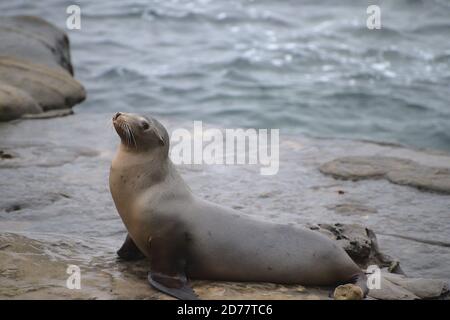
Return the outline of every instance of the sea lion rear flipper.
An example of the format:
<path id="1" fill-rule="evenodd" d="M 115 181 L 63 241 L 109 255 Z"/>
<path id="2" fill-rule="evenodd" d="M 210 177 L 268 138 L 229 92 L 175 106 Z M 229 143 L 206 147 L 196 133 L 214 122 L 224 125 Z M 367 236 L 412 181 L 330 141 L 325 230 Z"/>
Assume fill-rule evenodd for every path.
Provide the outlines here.
<path id="1" fill-rule="evenodd" d="M 186 277 L 183 275 L 172 276 L 161 274 L 154 272 L 149 271 L 148 276 L 148 280 L 153 287 L 169 295 L 181 300 L 198 300 L 198 297 L 188 283 Z"/>
<path id="2" fill-rule="evenodd" d="M 132 239 L 128 233 L 125 241 L 121 247 L 117 252 L 118 256 L 122 259 L 129 261 L 142 259 L 146 257 L 145 256 L 137 247 Z"/>
<path id="3" fill-rule="evenodd" d="M 148 274 L 148 281 L 153 287 L 161 291 L 178 299 L 185 300 L 197 300 L 199 299 L 189 284 L 185 272 L 186 261 L 184 257 L 184 242 L 172 238 L 165 242 L 160 236 L 159 238 L 152 238 L 150 241 L 150 254 L 151 258 L 150 271 Z"/>

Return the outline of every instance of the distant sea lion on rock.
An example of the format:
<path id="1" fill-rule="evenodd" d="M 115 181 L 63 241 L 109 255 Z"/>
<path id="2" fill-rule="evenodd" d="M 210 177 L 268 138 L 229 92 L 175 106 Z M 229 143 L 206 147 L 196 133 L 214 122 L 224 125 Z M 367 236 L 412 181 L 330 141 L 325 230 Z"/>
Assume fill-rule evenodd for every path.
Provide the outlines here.
<path id="1" fill-rule="evenodd" d="M 128 231 L 127 239 L 118 254 L 125 259 L 136 259 L 142 254 L 150 258 L 150 270 L 148 277 L 150 284 L 161 291 L 180 299 L 197 299 L 196 295 L 188 283 L 188 278 L 210 280 L 237 281 L 327 286 L 354 283 L 360 299 L 367 293 L 366 276 L 341 247 L 325 236 L 317 232 L 297 227 L 257 221 L 238 212 L 201 199 L 193 195 L 169 158 L 169 136 L 165 128 L 155 119 L 133 114 L 118 112 L 113 118 L 114 126 L 122 141 L 112 162 L 110 173 L 110 189 L 117 209 Z M 335 294 L 349 290 L 339 290 Z"/>

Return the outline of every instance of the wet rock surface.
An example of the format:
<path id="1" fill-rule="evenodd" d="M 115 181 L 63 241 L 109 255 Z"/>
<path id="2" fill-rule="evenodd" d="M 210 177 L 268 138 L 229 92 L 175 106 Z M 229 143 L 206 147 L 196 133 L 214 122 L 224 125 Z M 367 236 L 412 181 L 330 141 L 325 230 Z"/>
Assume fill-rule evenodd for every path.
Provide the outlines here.
<path id="1" fill-rule="evenodd" d="M 39 235 L 40 240 L 32 239 L 19 234 L 1 233 L 0 238 L 0 298 L 7 299 L 166 299 L 173 299 L 155 290 L 148 285 L 146 279 L 148 264 L 146 259 L 133 262 L 122 261 L 105 243 L 96 243 L 107 253 L 100 255 L 92 251 L 88 243 L 91 239 L 76 239 L 60 236 L 58 241 L 49 240 L 43 235 Z M 271 299 L 330 300 L 334 288 L 314 287 L 306 287 L 299 285 L 285 285 L 266 283 L 249 283 L 217 282 L 192 280 L 192 286 L 201 299 Z M 383 272 L 381 280 L 381 289 L 371 290 L 367 299 L 433 299 L 448 297 L 448 288 L 446 282 L 441 280 L 415 279 Z M 355 286 L 340 286 L 333 294 L 339 296 L 339 300 L 361 299 L 361 292 L 355 291 Z M 80 288 L 76 289 L 67 284 L 69 276 L 74 274 L 67 269 L 75 264 L 80 270 Z"/>
<path id="2" fill-rule="evenodd" d="M 118 141 L 109 121 L 111 115 L 81 113 L 69 117 L 5 123 L 0 126 L 0 243 L 0 297 L 4 298 L 163 299 L 169 298 L 151 289 L 146 281 L 147 261 L 125 262 L 118 259 L 116 253 L 125 238 L 126 231 L 114 207 L 108 188 L 109 165 Z M 280 140 L 280 170 L 276 176 L 260 176 L 258 166 L 179 166 L 180 172 L 195 193 L 214 202 L 235 208 L 256 219 L 307 227 L 325 234 L 340 244 L 362 268 L 375 263 L 383 269 L 382 291 L 370 291 L 369 299 L 404 299 L 444 297 L 448 280 L 450 251 L 448 240 L 450 197 L 445 194 L 428 192 L 389 182 L 385 179 L 337 180 L 318 171 L 321 164 L 346 156 L 362 156 L 369 157 L 380 155 L 411 160 L 425 166 L 444 168 L 450 164 L 449 155 L 407 149 L 397 146 L 342 140 L 316 140 L 297 137 L 283 136 Z M 330 299 L 335 288 L 316 288 L 258 283 L 232 283 L 192 281 L 196 291 L 202 299 Z M 66 287 L 67 267 L 71 264 L 79 266 L 82 273 L 82 290 L 71 290 Z M 169 130 L 180 127 L 189 128 L 192 124 L 179 121 L 161 119 Z"/>
<path id="3" fill-rule="evenodd" d="M 450 169 L 443 167 L 431 167 L 420 164 L 408 159 L 374 156 L 372 157 L 346 157 L 333 160 L 324 164 L 320 168 L 321 172 L 332 175 L 337 178 L 354 180 L 384 178 L 393 183 L 415 187 L 419 189 L 450 194 Z"/>
<path id="4" fill-rule="evenodd" d="M 19 118 L 23 115 L 31 115 L 55 109 L 68 109 L 85 99 L 85 91 L 82 85 L 73 78 L 73 70 L 70 59 L 69 39 L 65 33 L 41 18 L 29 16 L 14 16 L 12 17 L 2 17 L 0 23 L 0 87 L 0 121 L 7 121 Z M 58 116 L 55 112 L 52 116 Z"/>

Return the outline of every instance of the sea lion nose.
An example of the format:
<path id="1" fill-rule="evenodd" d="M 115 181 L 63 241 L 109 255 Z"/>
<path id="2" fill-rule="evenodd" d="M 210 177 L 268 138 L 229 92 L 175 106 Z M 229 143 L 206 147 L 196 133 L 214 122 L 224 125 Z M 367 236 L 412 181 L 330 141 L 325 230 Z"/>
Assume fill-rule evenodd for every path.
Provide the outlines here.
<path id="1" fill-rule="evenodd" d="M 113 116 L 113 120 L 115 120 L 123 113 L 119 112 L 118 112 Z"/>

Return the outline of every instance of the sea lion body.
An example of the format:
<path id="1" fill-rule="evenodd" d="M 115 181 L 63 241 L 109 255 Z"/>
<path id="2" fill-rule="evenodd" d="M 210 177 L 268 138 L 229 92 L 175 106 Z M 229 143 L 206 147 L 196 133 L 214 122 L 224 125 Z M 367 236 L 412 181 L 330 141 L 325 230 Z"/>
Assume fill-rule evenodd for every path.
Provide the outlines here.
<path id="1" fill-rule="evenodd" d="M 166 154 L 169 136 L 164 132 L 159 135 L 165 137 L 165 151 L 152 149 L 145 151 L 136 151 L 122 143 L 111 165 L 110 188 L 115 204 L 132 240 L 142 253 L 150 258 L 151 264 L 158 263 L 168 255 L 168 260 L 179 262 L 161 265 L 159 273 L 175 274 L 184 273 L 188 278 L 233 281 L 247 281 L 310 285 L 335 285 L 348 281 L 362 272 L 342 248 L 320 233 L 303 228 L 260 221 L 234 210 L 223 207 L 196 197 L 190 190 Z M 178 265 L 177 269 L 172 270 L 170 265 Z M 158 255 L 158 262 L 153 255 Z"/>

